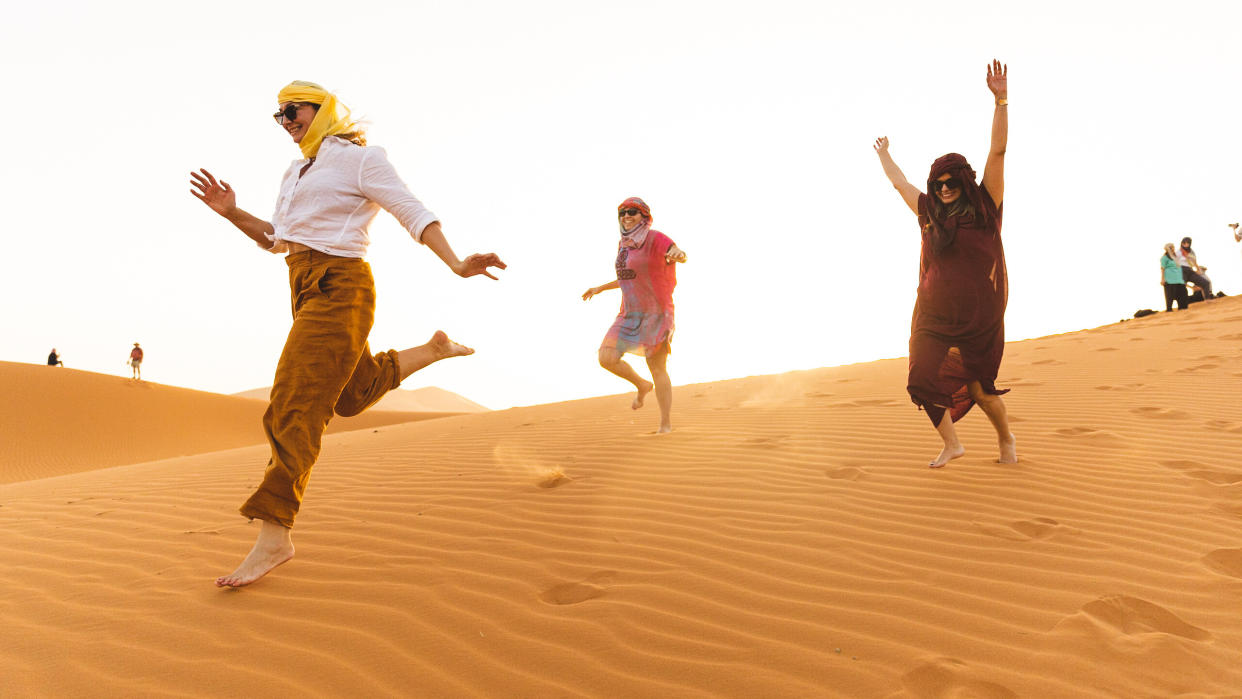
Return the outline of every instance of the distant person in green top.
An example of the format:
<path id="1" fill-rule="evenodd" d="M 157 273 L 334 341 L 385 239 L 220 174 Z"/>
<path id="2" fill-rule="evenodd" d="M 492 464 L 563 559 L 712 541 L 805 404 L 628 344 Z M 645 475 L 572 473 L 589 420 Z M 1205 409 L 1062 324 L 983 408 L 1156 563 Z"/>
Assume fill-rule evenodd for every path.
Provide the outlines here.
<path id="1" fill-rule="evenodd" d="M 1161 258 L 1162 275 L 1160 284 L 1163 286 L 1166 303 L 1166 311 L 1171 311 L 1173 303 L 1176 299 L 1179 311 L 1188 307 L 1189 302 L 1181 267 L 1178 261 L 1175 246 L 1171 243 L 1167 243 L 1164 247 L 1165 253 Z"/>

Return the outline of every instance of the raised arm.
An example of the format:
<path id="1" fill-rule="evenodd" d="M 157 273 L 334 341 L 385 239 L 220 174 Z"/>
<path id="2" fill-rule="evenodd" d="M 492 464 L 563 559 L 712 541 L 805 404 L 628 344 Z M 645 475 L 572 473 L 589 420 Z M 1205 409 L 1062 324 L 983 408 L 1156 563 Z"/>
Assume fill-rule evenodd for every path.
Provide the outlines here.
<path id="1" fill-rule="evenodd" d="M 888 151 L 889 143 L 887 137 L 879 137 L 873 146 L 876 151 L 886 175 L 894 187 L 900 194 L 908 207 L 917 215 L 918 211 L 918 201 L 921 191 L 907 180 L 900 168 L 896 165 Z"/>
<path id="2" fill-rule="evenodd" d="M 217 181 L 215 177 L 204 168 L 198 172 L 191 172 L 191 193 L 215 212 L 223 217 L 244 233 L 263 249 L 268 250 L 272 249 L 272 239 L 274 228 L 270 222 L 260 219 L 237 207 L 235 194 L 228 183 L 222 180 Z"/>
<path id="3" fill-rule="evenodd" d="M 984 185 L 998 207 L 1002 204 L 1004 189 L 1004 160 L 1007 144 L 1007 66 L 995 59 L 988 67 L 987 84 L 995 99 L 995 104 L 990 147 L 983 177 Z"/>

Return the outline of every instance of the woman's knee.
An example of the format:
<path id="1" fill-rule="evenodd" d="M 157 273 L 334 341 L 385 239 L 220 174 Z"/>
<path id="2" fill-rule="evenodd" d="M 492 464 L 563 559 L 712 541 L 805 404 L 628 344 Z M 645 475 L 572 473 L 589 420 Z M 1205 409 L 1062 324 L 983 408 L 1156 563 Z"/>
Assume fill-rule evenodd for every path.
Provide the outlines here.
<path id="1" fill-rule="evenodd" d="M 620 361 L 620 352 L 612 349 L 605 349 L 601 348 L 598 353 L 598 361 L 601 367 L 606 368 L 611 368 L 616 366 Z"/>
<path id="2" fill-rule="evenodd" d="M 361 407 L 346 401 L 339 401 L 334 407 L 335 414 L 340 417 L 352 417 L 362 413 L 362 408 Z"/>

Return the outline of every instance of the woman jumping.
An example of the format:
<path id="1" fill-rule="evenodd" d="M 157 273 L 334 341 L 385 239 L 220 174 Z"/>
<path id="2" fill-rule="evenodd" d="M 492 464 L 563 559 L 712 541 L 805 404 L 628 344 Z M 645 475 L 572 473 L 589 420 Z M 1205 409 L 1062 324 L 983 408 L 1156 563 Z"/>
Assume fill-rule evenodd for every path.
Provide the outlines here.
<path id="1" fill-rule="evenodd" d="M 276 119 L 302 151 L 303 159 L 294 161 L 284 175 L 272 221 L 260 219 L 239 208 L 232 187 L 205 170 L 191 174 L 191 193 L 270 253 L 287 253 L 294 320 L 277 368 L 263 425 L 273 451 L 260 487 L 239 509 L 247 518 L 263 520 L 255 545 L 236 570 L 215 580 L 217 586 L 239 587 L 252 583 L 294 555 L 291 532 L 326 426 L 333 415 L 350 416 L 363 412 L 412 373 L 442 359 L 471 354 L 474 350 L 454 343 L 440 330 L 426 344 L 399 352 L 393 350 L 371 355 L 367 340 L 374 318 L 375 290 L 370 267 L 363 259 L 369 241 L 367 229 L 381 207 L 397 218 L 415 240 L 429 247 L 453 272 L 462 277 L 481 275 L 494 279 L 488 268 L 506 268 L 494 252 L 458 259 L 446 240 L 437 217 L 409 192 L 380 148 L 366 146 L 365 134 L 333 94 L 315 84 L 296 80 L 279 91 Z"/>
<path id="2" fill-rule="evenodd" d="M 617 277 L 614 281 L 589 289 L 581 295 L 584 301 L 603 291 L 620 288 L 622 292 L 622 304 L 618 316 L 599 347 L 598 360 L 603 368 L 633 384 L 638 391 L 631 407 L 636 410 L 642 407 L 646 396 L 654 388 L 660 411 L 659 433 L 671 432 L 672 385 L 666 368 L 674 327 L 673 291 L 676 285 L 676 263 L 686 262 L 686 255 L 664 234 L 649 227 L 652 221 L 650 208 L 641 198 L 630 197 L 618 206 L 618 220 L 621 234 L 615 266 Z M 652 382 L 645 381 L 620 357 L 627 352 L 644 356 L 652 376 Z"/>
<path id="3" fill-rule="evenodd" d="M 1008 294 L 1006 266 L 1000 233 L 1004 185 L 1003 170 L 1007 139 L 1007 67 L 995 60 L 988 67 L 987 86 L 996 98 L 990 148 L 981 186 L 975 182 L 975 173 L 963 156 L 952 152 L 933 162 L 924 193 L 909 183 L 888 152 L 888 138 L 878 138 L 874 146 L 887 177 L 919 220 L 922 236 L 919 284 L 912 322 L 907 390 L 915 404 L 926 411 L 944 443 L 941 453 L 928 464 L 935 469 L 966 453 L 953 425 L 977 402 L 997 432 L 1000 463 L 1017 462 L 1016 441 L 1009 427 L 1006 409 L 995 383 L 1004 349 L 1004 317 Z"/>

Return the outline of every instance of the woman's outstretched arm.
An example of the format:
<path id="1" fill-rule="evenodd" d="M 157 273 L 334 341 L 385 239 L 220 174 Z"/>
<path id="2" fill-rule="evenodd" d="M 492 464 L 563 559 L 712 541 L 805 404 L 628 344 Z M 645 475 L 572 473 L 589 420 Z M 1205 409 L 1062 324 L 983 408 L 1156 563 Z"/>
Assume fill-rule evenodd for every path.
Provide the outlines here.
<path id="1" fill-rule="evenodd" d="M 489 268 L 507 269 L 507 265 L 494 253 L 474 254 L 469 256 L 463 260 L 456 256 L 444 235 L 439 221 L 433 221 L 424 228 L 421 234 L 421 242 L 428 246 L 454 273 L 464 278 L 477 275 L 482 275 L 494 280 L 498 279 L 489 272 Z"/>
<path id="2" fill-rule="evenodd" d="M 594 296 L 604 291 L 614 289 L 620 288 L 619 281 L 615 279 L 605 284 L 597 287 L 593 287 L 584 292 L 582 296 L 583 300 L 588 300 Z"/>
<path id="3" fill-rule="evenodd" d="M 874 146 L 886 175 L 894 187 L 898 191 L 909 208 L 917 215 L 918 211 L 918 201 L 921 191 L 909 182 L 903 173 L 893 160 L 888 151 L 889 143 L 887 137 L 881 137 L 876 140 Z"/>
<path id="4" fill-rule="evenodd" d="M 265 250 L 271 249 L 273 244 L 274 228 L 270 222 L 260 219 L 237 207 L 235 194 L 228 183 L 222 180 L 217 181 L 215 177 L 204 169 L 199 172 L 191 172 L 191 193 L 215 212 L 225 218 Z"/>
<path id="5" fill-rule="evenodd" d="M 991 136 L 991 143 L 983 177 L 983 184 L 998 207 L 1002 204 L 1004 189 L 1004 158 L 1007 145 L 1008 115 L 1007 104 L 1007 66 L 995 59 L 988 67 L 987 84 L 995 99 L 995 108 Z"/>

